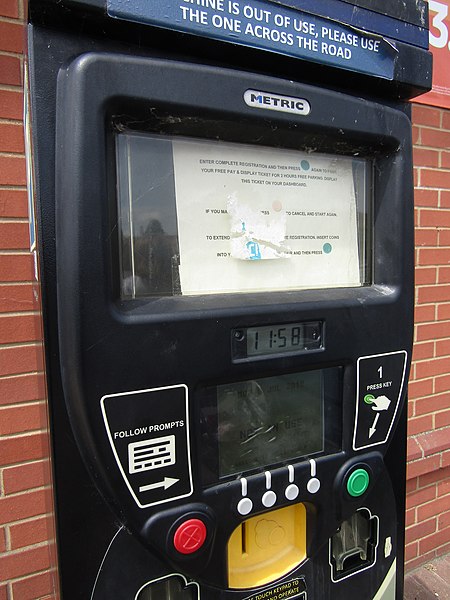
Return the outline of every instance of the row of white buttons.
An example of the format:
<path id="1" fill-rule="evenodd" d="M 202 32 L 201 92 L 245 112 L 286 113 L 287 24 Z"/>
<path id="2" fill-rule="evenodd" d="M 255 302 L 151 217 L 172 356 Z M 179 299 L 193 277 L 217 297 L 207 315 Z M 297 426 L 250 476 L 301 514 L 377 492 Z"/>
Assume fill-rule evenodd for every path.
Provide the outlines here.
<path id="1" fill-rule="evenodd" d="M 244 516 L 249 514 L 253 508 L 253 501 L 248 497 L 244 497 L 238 502 L 237 511 Z M 262 504 L 267 508 L 271 508 L 276 503 L 277 497 L 276 492 L 269 490 L 262 495 Z M 299 494 L 299 489 L 296 484 L 290 483 L 285 490 L 285 497 L 291 501 L 295 500 Z M 311 478 L 308 482 L 306 487 L 309 493 L 314 494 L 318 492 L 320 488 L 320 481 L 316 478 Z"/>

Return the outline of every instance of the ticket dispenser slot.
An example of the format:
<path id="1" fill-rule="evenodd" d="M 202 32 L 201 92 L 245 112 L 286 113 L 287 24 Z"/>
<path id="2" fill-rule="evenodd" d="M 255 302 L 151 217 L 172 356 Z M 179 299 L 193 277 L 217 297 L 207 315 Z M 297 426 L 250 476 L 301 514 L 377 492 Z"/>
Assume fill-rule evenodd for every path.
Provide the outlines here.
<path id="1" fill-rule="evenodd" d="M 112 0 L 33 1 L 30 63 L 42 214 L 42 264 L 46 282 L 48 359 L 52 376 L 52 423 L 62 596 L 66 600 L 282 600 L 290 597 L 305 600 L 379 599 L 389 580 L 390 600 L 402 598 L 403 497 L 406 385 L 411 356 L 413 289 L 413 230 L 411 121 L 407 107 L 396 98 L 411 88 L 412 56 L 422 56 L 418 46 L 386 41 L 393 80 L 359 72 L 365 87 L 350 89 L 358 79 L 343 76 L 338 65 L 322 68 L 336 79 L 305 82 L 297 60 L 262 51 L 234 45 L 230 56 L 219 43 L 202 36 L 190 49 L 188 32 L 175 39 L 144 21 L 124 25 L 122 13 L 111 18 Z M 282 26 L 291 26 L 301 13 L 288 2 L 265 2 L 260 17 L 291 11 Z M 190 2 L 184 13 L 200 16 L 213 9 L 237 10 L 238 2 Z M 160 10 L 133 0 L 127 10 Z M 365 32 L 354 28 L 341 39 L 354 41 Z M 78 15 L 79 29 L 61 31 Z M 363 51 L 377 61 L 374 42 Z M 252 31 L 276 29 L 258 21 Z M 297 30 L 293 41 L 313 33 Z"/>

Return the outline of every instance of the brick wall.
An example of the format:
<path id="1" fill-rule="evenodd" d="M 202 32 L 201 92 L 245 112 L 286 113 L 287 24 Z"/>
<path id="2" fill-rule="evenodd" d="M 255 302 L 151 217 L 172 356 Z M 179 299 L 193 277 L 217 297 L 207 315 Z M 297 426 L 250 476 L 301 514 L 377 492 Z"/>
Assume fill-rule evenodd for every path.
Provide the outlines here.
<path id="1" fill-rule="evenodd" d="M 414 139 L 416 238 L 416 316 L 414 360 L 410 382 L 408 459 L 406 557 L 408 569 L 450 551 L 450 111 L 415 104 L 413 111 Z"/>
<path id="2" fill-rule="evenodd" d="M 23 96 L 22 85 L 24 34 L 24 8 L 22 0 L 0 0 L 0 600 L 30 600 L 40 598 L 53 599 L 54 577 L 52 551 L 52 510 L 49 480 L 49 451 L 44 383 L 39 291 L 34 281 L 34 261 L 29 249 L 29 237 L 23 126 Z"/>
<path id="3" fill-rule="evenodd" d="M 34 283 L 34 261 L 29 249 L 24 148 L 22 125 L 22 77 L 24 34 L 23 27 L 24 13 L 23 0 L 0 0 L 0 600 L 28 600 L 56 598 L 53 546 L 51 493 L 48 463 L 48 444 L 38 288 Z M 415 148 L 417 273 L 416 340 L 410 391 L 409 451 L 406 559 L 409 568 L 450 550 L 450 112 L 416 105 L 413 111 Z"/>

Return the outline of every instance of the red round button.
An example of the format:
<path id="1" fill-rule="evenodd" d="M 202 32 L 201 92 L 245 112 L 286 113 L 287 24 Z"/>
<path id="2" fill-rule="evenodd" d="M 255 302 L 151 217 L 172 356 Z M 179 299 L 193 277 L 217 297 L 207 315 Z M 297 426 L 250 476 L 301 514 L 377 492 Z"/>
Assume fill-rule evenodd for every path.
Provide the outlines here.
<path id="1" fill-rule="evenodd" d="M 173 541 L 176 550 L 183 554 L 190 554 L 195 552 L 204 544 L 207 534 L 206 525 L 200 519 L 189 519 L 180 525 L 175 532 Z"/>

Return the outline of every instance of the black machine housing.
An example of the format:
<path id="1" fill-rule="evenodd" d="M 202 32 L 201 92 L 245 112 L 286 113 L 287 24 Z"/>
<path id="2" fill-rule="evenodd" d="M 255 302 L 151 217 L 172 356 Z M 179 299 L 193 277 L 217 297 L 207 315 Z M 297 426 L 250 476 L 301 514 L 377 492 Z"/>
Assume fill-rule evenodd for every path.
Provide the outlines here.
<path id="1" fill-rule="evenodd" d="M 300 580 L 298 596 L 311 599 L 374 598 L 396 560 L 396 599 L 402 599 L 406 428 L 406 387 L 411 357 L 413 322 L 413 201 L 411 123 L 406 99 L 429 88 L 429 55 L 425 50 L 400 43 L 394 79 L 387 81 L 260 51 L 108 18 L 101 1 L 48 3 L 30 2 L 29 60 L 42 277 L 61 591 L 63 599 L 149 599 L 163 595 L 145 595 L 148 584 L 178 577 L 181 599 L 255 599 L 258 593 L 287 583 Z M 212 140 L 364 158 L 371 164 L 368 219 L 369 281 L 361 287 L 124 299 L 120 292 L 116 138 L 123 132 Z M 319 370 L 330 374 L 324 393 L 326 438 L 331 444 L 312 456 L 291 456 L 247 471 L 219 476 L 217 441 L 204 407 L 214 407 L 216 386 Z M 294 481 L 300 491 L 295 501 L 305 504 L 307 514 L 306 559 L 292 571 L 259 588 L 235 589 L 227 584 L 227 543 L 233 531 L 248 518 L 292 505 L 284 490 Z M 180 492 L 137 491 L 121 470 L 120 430 L 125 438 L 143 424 L 182 423 L 173 437 L 183 456 L 167 475 L 181 482 Z M 297 322 L 320 324 L 321 341 L 312 351 L 241 359 L 236 352 L 236 330 Z M 368 516 L 370 539 L 366 558 L 336 572 L 333 536 L 361 510 Z M 307 117 L 252 109 L 241 100 L 248 89 L 308 100 L 312 110 Z M 391 384 L 392 405 L 375 435 L 361 407 L 367 389 L 375 380 Z M 199 519 L 206 525 L 206 540 L 198 551 L 183 556 L 174 545 L 174 532 L 187 519 Z M 360 469 L 369 475 L 368 489 L 356 497 L 348 492 L 349 477 Z M 277 500 L 270 510 L 259 501 L 267 488 L 267 471 Z M 237 507 L 244 496 L 252 499 L 251 514 L 243 514 Z M 308 485 L 311 479 L 319 479 L 320 487 Z"/>

